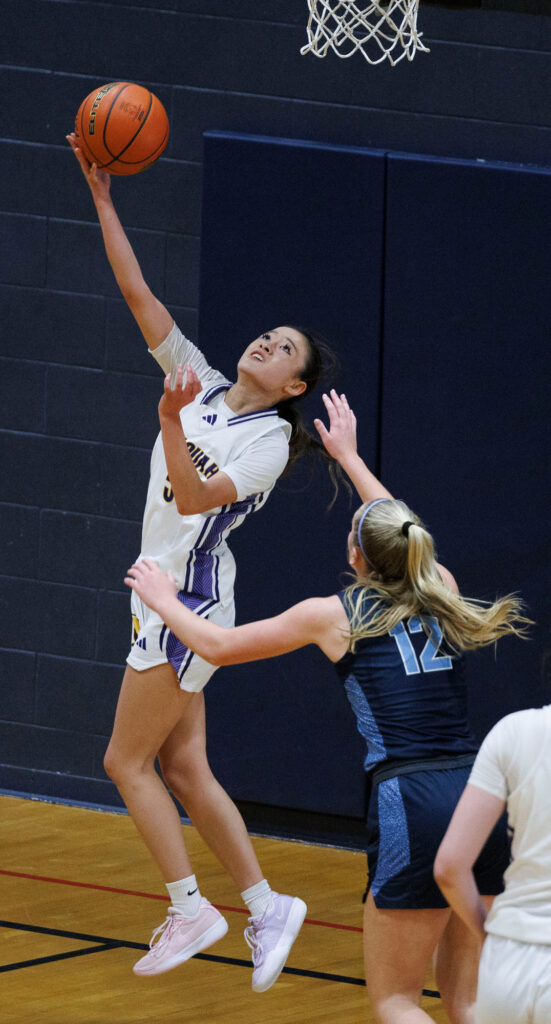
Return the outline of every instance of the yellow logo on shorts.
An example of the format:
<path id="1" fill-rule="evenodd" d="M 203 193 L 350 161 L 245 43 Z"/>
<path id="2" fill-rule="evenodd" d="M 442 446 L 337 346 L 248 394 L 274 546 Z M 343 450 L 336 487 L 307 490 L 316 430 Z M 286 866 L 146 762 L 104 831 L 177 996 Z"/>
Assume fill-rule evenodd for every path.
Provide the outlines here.
<path id="1" fill-rule="evenodd" d="M 132 614 L 132 616 L 131 647 L 136 643 L 140 630 L 140 623 L 138 617 Z"/>

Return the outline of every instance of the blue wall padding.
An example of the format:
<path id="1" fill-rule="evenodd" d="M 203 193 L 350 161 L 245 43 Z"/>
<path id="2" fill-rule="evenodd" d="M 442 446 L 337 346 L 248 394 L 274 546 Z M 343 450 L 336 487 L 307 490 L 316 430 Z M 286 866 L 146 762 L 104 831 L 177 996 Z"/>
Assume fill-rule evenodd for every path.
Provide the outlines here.
<path id="1" fill-rule="evenodd" d="M 512 638 L 502 642 L 495 659 L 492 649 L 469 657 L 473 727 L 481 737 L 502 713 L 546 700 L 541 664 L 548 643 L 550 603 L 545 589 L 546 513 L 551 495 L 543 457 L 549 446 L 547 383 L 549 363 L 547 281 L 551 174 L 517 167 L 343 151 L 213 133 L 206 137 L 200 328 L 202 344 L 213 361 L 231 373 L 228 348 L 241 336 L 241 346 L 270 324 L 254 319 L 258 308 L 278 322 L 278 294 L 286 295 L 293 319 L 300 304 L 327 330 L 345 359 L 342 382 L 361 421 L 360 448 L 394 493 L 409 500 L 434 531 L 442 560 L 455 572 L 464 593 L 481 598 L 520 589 L 538 625 L 529 644 Z M 337 749 L 352 737 L 350 716 L 333 684 L 331 668 L 317 652 L 303 651 L 281 661 L 222 671 L 208 691 L 213 763 L 231 791 L 242 798 L 336 812 L 358 813 L 363 798 L 357 783 L 357 745 L 340 761 Z M 283 480 L 264 512 L 235 538 L 239 622 L 276 612 L 302 597 L 331 591 L 344 564 L 343 547 L 348 515 L 344 500 L 327 516 L 319 484 L 290 496 Z M 256 777 L 246 757 L 234 757 L 234 741 L 247 750 L 249 707 L 255 723 L 266 722 L 262 744 L 253 743 Z M 286 735 L 286 773 L 269 770 Z M 289 265 L 280 254 L 299 251 L 299 263 Z M 311 189 L 315 177 L 317 195 L 324 197 L 322 218 Z M 384 298 L 378 263 L 384 268 Z M 385 210 L 384 237 L 379 212 Z"/>
<path id="2" fill-rule="evenodd" d="M 549 297 L 551 173 L 512 166 L 437 160 L 392 154 L 388 158 L 385 315 L 382 408 L 382 473 L 390 489 L 407 499 L 434 530 L 442 561 L 453 571 L 463 592 L 487 599 L 516 589 L 522 593 L 539 625 L 530 643 L 507 639 L 499 646 L 496 661 L 492 652 L 470 658 L 473 723 L 481 735 L 504 712 L 548 700 L 542 673 L 542 657 L 550 639 L 551 601 L 549 590 L 549 510 L 551 502 L 549 388 Z"/>
<path id="3" fill-rule="evenodd" d="M 351 401 L 365 409 L 361 419 L 362 444 L 369 458 L 375 458 L 378 409 L 378 375 L 383 234 L 384 156 L 376 153 L 212 133 L 205 138 L 200 319 L 200 343 L 212 363 L 232 376 L 241 350 L 264 330 L 290 322 L 316 326 L 326 334 L 342 358 L 343 370 L 338 387 L 346 389 Z M 207 693 L 212 760 L 222 781 L 239 798 L 333 813 L 362 814 L 364 799 L 360 745 L 347 702 L 332 668 L 319 652 L 309 649 L 276 661 L 222 670 Z M 241 529 L 232 544 L 237 560 L 237 605 L 239 622 L 275 613 L 305 597 L 330 594 L 339 588 L 339 573 L 346 569 L 345 545 L 352 509 L 343 493 L 334 511 L 326 511 L 332 492 L 322 468 L 311 483 L 304 468 L 278 485 L 265 508 Z M 323 410 L 320 393 L 308 400 L 309 415 L 320 415 Z M 254 721 L 255 743 L 250 745 L 250 721 Z"/>

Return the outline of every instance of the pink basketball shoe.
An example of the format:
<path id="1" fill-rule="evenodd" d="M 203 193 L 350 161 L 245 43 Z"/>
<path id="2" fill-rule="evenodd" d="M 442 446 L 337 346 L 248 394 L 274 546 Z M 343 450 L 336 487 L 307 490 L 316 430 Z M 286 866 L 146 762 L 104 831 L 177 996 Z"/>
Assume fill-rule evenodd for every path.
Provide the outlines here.
<path id="1" fill-rule="evenodd" d="M 169 907 L 167 919 L 152 935 L 149 952 L 134 965 L 133 970 L 137 976 L 147 977 L 163 973 L 177 966 L 212 944 L 225 935 L 228 929 L 227 920 L 203 897 L 198 912 L 194 917 L 187 917 L 178 913 L 173 907 Z"/>
<path id="2" fill-rule="evenodd" d="M 252 950 L 253 969 L 252 986 L 254 991 L 263 992 L 270 988 L 279 976 L 304 920 L 307 909 L 306 904 L 301 899 L 274 893 L 272 906 L 262 916 L 249 918 L 250 925 L 245 931 L 245 940 Z"/>

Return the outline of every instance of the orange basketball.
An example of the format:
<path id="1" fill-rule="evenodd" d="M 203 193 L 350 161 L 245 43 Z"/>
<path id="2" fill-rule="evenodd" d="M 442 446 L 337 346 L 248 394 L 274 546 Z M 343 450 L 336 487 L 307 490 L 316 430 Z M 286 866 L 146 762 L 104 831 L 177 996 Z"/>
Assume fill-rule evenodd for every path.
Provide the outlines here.
<path id="1" fill-rule="evenodd" d="M 95 89 L 84 100 L 80 106 L 75 119 L 75 131 L 78 145 L 89 163 L 96 163 L 97 167 L 113 175 L 132 175 L 144 170 L 153 164 L 165 149 L 169 134 L 169 122 L 165 109 L 159 99 L 145 87 L 129 82 L 114 82 Z"/>

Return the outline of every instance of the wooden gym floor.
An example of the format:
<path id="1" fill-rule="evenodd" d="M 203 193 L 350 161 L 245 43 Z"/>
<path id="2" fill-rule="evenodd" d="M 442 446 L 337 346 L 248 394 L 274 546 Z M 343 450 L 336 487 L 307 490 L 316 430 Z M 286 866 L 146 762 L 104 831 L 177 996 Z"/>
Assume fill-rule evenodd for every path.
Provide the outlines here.
<path id="1" fill-rule="evenodd" d="M 224 912 L 230 926 L 227 935 L 210 949 L 167 974 L 151 979 L 137 979 L 130 968 L 148 944 L 152 931 L 165 919 L 167 902 L 162 883 L 128 816 L 7 796 L 0 796 L 0 822 L 2 827 L 0 953 L 0 1014 L 3 1024 L 158 1024 L 202 1022 L 213 1024 L 284 1024 L 288 1022 L 337 1022 L 341 1024 L 370 1024 L 373 1020 L 363 985 L 361 931 L 365 857 L 361 853 L 265 838 L 252 840 L 266 875 L 275 889 L 300 895 L 308 904 L 307 918 L 280 979 L 268 993 L 254 994 L 250 987 L 250 956 L 242 932 L 248 921 L 238 893 L 190 825 L 183 828 L 202 892 Z M 437 997 L 426 994 L 422 1006 L 438 1024 L 448 1022 Z M 428 976 L 425 988 L 434 991 L 434 979 Z"/>

